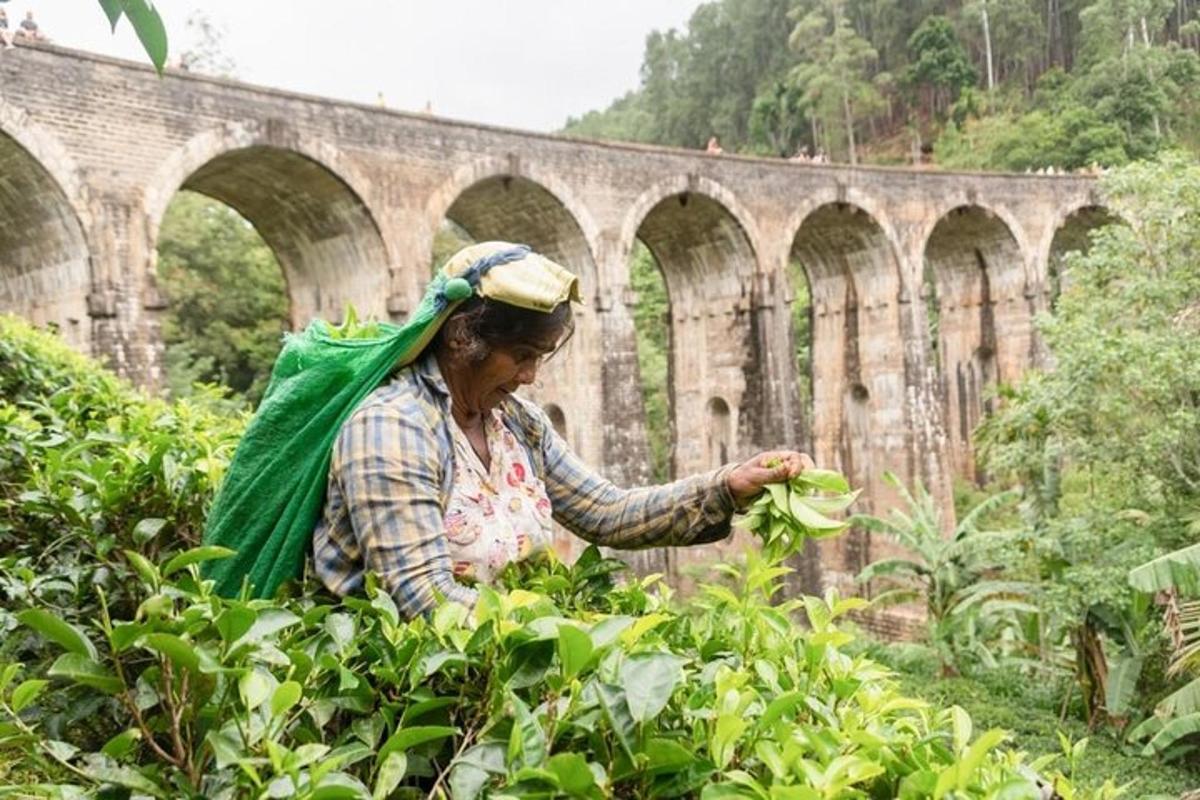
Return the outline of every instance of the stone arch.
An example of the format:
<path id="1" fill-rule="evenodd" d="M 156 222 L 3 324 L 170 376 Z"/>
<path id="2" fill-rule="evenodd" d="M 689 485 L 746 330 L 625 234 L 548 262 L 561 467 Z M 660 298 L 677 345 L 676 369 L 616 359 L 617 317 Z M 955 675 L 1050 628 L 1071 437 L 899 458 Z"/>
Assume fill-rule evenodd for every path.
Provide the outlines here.
<path id="1" fill-rule="evenodd" d="M 651 211 L 661 205 L 666 199 L 686 195 L 698 194 L 719 206 L 732 222 L 739 228 L 751 251 L 755 253 L 762 252 L 761 241 L 753 220 L 753 216 L 733 192 L 714 180 L 692 174 L 676 176 L 658 183 L 642 192 L 624 216 L 618 240 L 617 263 L 626 265 L 634 247 L 635 240 L 641 237 L 639 232 Z"/>
<path id="2" fill-rule="evenodd" d="M 1021 258 L 1020 267 L 1020 278 L 1029 284 L 1036 283 L 1036 276 L 1029 271 L 1031 259 L 1027 256 L 1036 252 L 1037 248 L 1028 235 L 1018 216 L 1003 204 L 982 202 L 976 198 L 974 192 L 952 192 L 923 217 L 924 222 L 918 234 L 918 240 L 927 252 L 929 241 L 939 227 L 945 228 L 946 219 L 963 216 L 968 211 L 995 222 L 997 229 L 1002 226 L 1007 237 L 1012 239 Z"/>
<path id="3" fill-rule="evenodd" d="M 641 240 L 652 253 L 662 273 L 667 290 L 670 322 L 668 368 L 668 391 L 672 436 L 671 468 L 675 476 L 694 473 L 707 467 L 705 421 L 708 398 L 718 395 L 734 410 L 739 429 L 735 439 L 739 446 L 754 438 L 749 428 L 761 412 L 759 391 L 764 360 L 758 356 L 750 293 L 759 266 L 752 236 L 743 220 L 745 211 L 725 190 L 709 180 L 684 178 L 649 189 L 634 205 L 626 221 L 620 249 L 626 265 L 635 240 Z M 701 187 L 713 190 L 713 195 L 700 191 Z"/>
<path id="4" fill-rule="evenodd" d="M 81 352 L 93 354 L 94 338 L 88 304 L 94 278 L 87 233 L 88 218 L 80 203 L 81 184 L 76 167 L 63 146 L 52 136 L 30 121 L 26 114 L 0 100 L 0 288 L 0 311 L 15 312 L 38 325 L 56 328 L 66 342 Z"/>
<path id="5" fill-rule="evenodd" d="M 1047 306 L 1053 309 L 1066 279 L 1065 270 L 1067 256 L 1074 252 L 1087 253 L 1090 248 L 1092 232 L 1104 226 L 1118 222 L 1119 218 L 1107 208 L 1098 204 L 1084 204 L 1076 207 L 1062 215 L 1053 227 L 1044 262 L 1047 270 L 1046 284 Z"/>
<path id="6" fill-rule="evenodd" d="M 437 225 L 447 218 L 464 229 L 477 241 L 496 239 L 527 244 L 579 274 L 585 306 L 589 304 L 597 289 L 596 247 L 599 240 L 598 228 L 583 204 L 568 185 L 552 173 L 537 166 L 513 158 L 480 160 L 461 167 L 429 198 L 427 216 L 434 223 L 427 237 L 431 244 Z"/>
<path id="7" fill-rule="evenodd" d="M 722 397 L 711 397 L 706 406 L 707 433 L 706 442 L 706 449 L 708 468 L 716 468 L 730 462 L 735 448 L 733 421 L 728 403 Z"/>
<path id="8" fill-rule="evenodd" d="M 144 196 L 152 254 L 163 216 L 172 197 L 179 189 L 197 192 L 230 206 L 249 221 L 275 253 L 287 281 L 293 329 L 305 326 L 314 316 L 339 321 L 347 303 L 353 303 L 361 317 L 385 318 L 390 258 L 377 221 L 352 183 L 365 185 L 334 148 L 304 139 L 282 125 L 268 126 L 265 133 L 257 127 L 230 126 L 196 135 L 168 158 L 150 182 Z M 147 281 L 154 285 L 154 263 L 151 259 Z"/>
<path id="9" fill-rule="evenodd" d="M 972 440 L 974 429 L 991 410 L 991 393 L 998 382 L 1013 380 L 1032 364 L 1035 357 L 1031 302 L 1027 290 L 1024 251 L 1013 227 L 993 211 L 977 205 L 955 207 L 936 221 L 926 241 L 924 255 L 927 282 L 925 293 L 937 326 L 931 325 L 932 344 L 940 371 L 940 388 L 952 464 L 956 474 L 975 479 Z"/>
<path id="10" fill-rule="evenodd" d="M 888 470 L 906 475 L 911 441 L 905 412 L 906 372 L 902 309 L 903 277 L 895 236 L 880 223 L 880 218 L 854 202 L 832 201 L 810 207 L 794 230 L 790 256 L 804 267 L 811 293 L 812 376 L 813 396 L 811 440 L 817 462 L 841 469 L 854 485 L 864 487 L 872 500 L 884 497 L 890 491 L 882 478 Z M 834 582 L 850 579 L 870 560 L 869 537 L 856 532 L 833 544 L 821 561 L 834 572 Z"/>

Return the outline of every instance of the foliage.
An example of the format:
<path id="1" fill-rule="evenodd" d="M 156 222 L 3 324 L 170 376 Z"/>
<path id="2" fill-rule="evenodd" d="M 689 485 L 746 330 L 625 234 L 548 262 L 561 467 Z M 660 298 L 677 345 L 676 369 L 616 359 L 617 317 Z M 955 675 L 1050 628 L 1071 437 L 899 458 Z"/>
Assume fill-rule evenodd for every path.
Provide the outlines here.
<path id="1" fill-rule="evenodd" d="M 888 671 L 846 650 L 852 640 L 839 621 L 862 601 L 807 597 L 774 603 L 783 569 L 762 560 L 740 575 L 735 589 L 713 585 L 693 604 L 674 609 L 653 578 L 617 585 L 619 565 L 590 548 L 573 568 L 550 562 L 523 565 L 506 575 L 504 590 L 483 589 L 475 610 L 447 603 L 429 618 L 402 622 L 392 600 L 369 580 L 365 595 L 335 602 L 310 585 L 271 601 L 216 597 L 197 566 L 229 552 L 161 535 L 204 509 L 215 487 L 145 477 L 151 501 L 181 491 L 158 525 L 135 524 L 102 548 L 108 517 L 73 518 L 115 483 L 115 496 L 126 486 L 118 471 L 55 475 L 54 493 L 36 502 L 24 493 L 25 470 L 72 458 L 117 414 L 144 422 L 120 425 L 118 446 L 146 454 L 146 464 L 166 464 L 151 451 L 163 429 L 147 420 L 193 406 L 144 398 L 20 323 L 6 321 L 3 344 L 17 391 L 2 409 L 21 424 L 2 426 L 4 448 L 23 447 L 37 425 L 58 425 L 27 461 L 2 460 L 6 555 L 40 518 L 68 524 L 66 542 L 44 549 L 36 572 L 19 553 L 4 559 L 5 613 L 21 624 L 6 635 L 0 678 L 0 747 L 23 758 L 25 783 L 9 790 L 24 796 L 274 797 L 537 797 L 670 796 L 790 798 L 879 797 L 1035 797 L 1033 780 L 1020 755 L 1000 749 L 1006 735 L 995 729 L 976 734 L 968 716 L 955 706 L 940 711 L 898 693 Z M 212 417 L 201 430 L 165 429 L 180 449 L 227 438 L 239 423 Z M 1074 793 L 1066 777 L 1047 775 L 1066 796 L 1114 797 L 1111 790 Z M 145 510 L 145 499 L 128 497 L 111 515 Z M 809 477 L 821 487 L 840 492 L 839 478 L 818 473 Z M 73 584 L 63 578 L 73 568 L 89 577 Z M 176 465 L 198 463 L 196 452 L 183 452 Z M 218 473 L 228 451 L 211 457 Z"/>
<path id="2" fill-rule="evenodd" d="M 1120 727 L 1134 721 L 1157 704 L 1175 706 L 1191 694 L 1178 655 L 1182 642 L 1154 621 L 1148 593 L 1164 588 L 1175 572 L 1166 557 L 1134 572 L 1133 587 L 1125 578 L 1131 569 L 1195 539 L 1191 521 L 1200 502 L 1200 454 L 1195 445 L 1200 419 L 1195 392 L 1200 383 L 1194 322 L 1200 287 L 1192 262 L 1200 235 L 1195 209 L 1200 208 L 1200 168 L 1183 156 L 1169 154 L 1157 162 L 1134 165 L 1112 173 L 1103 183 L 1105 205 L 1123 222 L 1094 232 L 1090 250 L 1069 256 L 1065 287 L 1054 316 L 1038 323 L 1053 360 L 1054 370 L 1028 376 L 1019 387 L 1003 392 L 1004 404 L 978 433 L 981 454 L 994 477 L 1023 484 L 1025 521 L 1037 535 L 1027 568 L 1043 585 L 1040 604 L 1051 625 L 1043 640 L 1069 649 L 1089 720 L 1107 719 Z M 1130 731 L 1130 737 L 1157 735 L 1152 718 Z M 1153 750 L 1162 751 L 1176 736 L 1168 732 Z M 1183 723 L 1172 730 L 1183 736 Z"/>
<path id="3" fill-rule="evenodd" d="M 815 122 L 831 133 L 824 139 L 830 150 L 840 135 L 845 137 L 845 157 L 853 165 L 858 161 L 855 133 L 856 122 L 863 113 L 877 110 L 883 102 L 878 86 L 887 82 L 889 75 L 883 71 L 872 76 L 872 69 L 878 59 L 878 54 L 868 41 L 855 31 L 844 11 L 842 0 L 814 0 L 797 5 L 789 16 L 797 21 L 789 39 L 789 44 L 802 58 L 789 77 L 804 91 L 803 99 L 812 109 Z"/>
<path id="4" fill-rule="evenodd" d="M 778 80 L 773 82 L 755 98 L 750 110 L 750 140 L 756 148 L 761 148 L 763 154 L 787 157 L 791 155 L 791 149 L 797 140 L 804 114 L 809 104 L 802 89 L 793 81 Z"/>
<path id="5" fill-rule="evenodd" d="M 220 397 L 210 392 L 172 403 L 148 399 L 57 340 L 12 317 L 0 316 L 0 402 L 0 591 L 0 630 L 8 634 L 17 624 L 9 610 L 34 601 L 75 608 L 82 618 L 96 612 L 95 587 L 104 588 L 119 603 L 126 587 L 105 563 L 124 548 L 135 548 L 151 558 L 199 540 L 206 508 L 241 432 L 245 419 L 231 415 Z M 2 650 L 16 643 L 6 638 Z"/>
<path id="6" fill-rule="evenodd" d="M 1065 708 L 1069 713 L 1063 718 L 1063 697 L 1072 679 L 1064 674 L 1031 674 L 1015 665 L 973 670 L 960 676 L 942 677 L 940 659 L 935 649 L 919 644 L 875 641 L 865 638 L 859 641 L 864 654 L 895 670 L 903 691 L 939 706 L 958 705 L 965 709 L 979 727 L 1011 730 L 1014 742 L 1030 752 L 1061 753 L 1060 737 L 1065 737 L 1073 750 L 1084 739 L 1088 742 L 1072 765 L 1057 761 L 1080 787 L 1095 790 L 1110 778 L 1119 786 L 1127 786 L 1128 798 L 1178 798 L 1197 785 L 1196 771 L 1177 765 L 1150 762 L 1126 744 L 1121 734 L 1104 728 L 1090 730 L 1082 719 L 1082 710 L 1077 693 Z"/>
<path id="7" fill-rule="evenodd" d="M 965 169 L 1071 169 L 1117 165 L 1150 156 L 1169 146 L 1200 147 L 1198 60 L 1200 5 L 1149 0 L 970 0 L 966 2 L 877 0 L 710 0 L 699 7 L 684 31 L 653 32 L 647 40 L 640 88 L 616 100 L 609 108 L 566 121 L 567 134 L 696 147 L 718 134 L 726 151 L 787 156 L 802 148 L 888 164 L 908 154 L 908 139 L 933 141 L 938 164 Z"/>
<path id="8" fill-rule="evenodd" d="M 181 192 L 169 205 L 160 230 L 158 245 L 159 282 L 169 302 L 164 328 L 168 388 L 175 397 L 187 396 L 196 382 L 222 384 L 257 405 L 265 389 L 288 322 L 288 302 L 283 274 L 273 253 L 247 221 L 227 206 L 192 192 Z"/>
<path id="9" fill-rule="evenodd" d="M 1008 114 L 997 114 L 948 126 L 935 145 L 937 163 L 949 168 L 982 169 L 1009 171 L 1038 171 L 1050 168 L 1076 170 L 1093 166 L 1120 166 L 1128 161 L 1124 136 L 1117 124 L 1104 121 L 1096 110 L 1080 103 L 1056 110 L 1037 110 L 1015 117 Z"/>
<path id="10" fill-rule="evenodd" d="M 985 424 L 979 438 L 989 469 L 1035 487 L 1042 484 L 1052 465 L 1065 464 L 1070 473 L 1057 483 L 1078 481 L 1088 497 L 1079 506 L 1061 510 L 1053 499 L 1046 503 L 1050 513 L 1082 520 L 1161 547 L 1179 547 L 1186 526 L 1176 522 L 1196 505 L 1200 486 L 1200 410 L 1195 401 L 1195 387 L 1200 384 L 1200 337 L 1195 336 L 1200 281 L 1192 259 L 1200 240 L 1200 166 L 1174 154 L 1158 162 L 1135 165 L 1110 175 L 1104 182 L 1106 207 L 1124 223 L 1099 229 L 1088 252 L 1068 257 L 1066 286 L 1054 316 L 1042 319 L 1039 327 L 1054 358 L 1055 370 L 1033 376 L 1010 394 L 1002 410 Z"/>
<path id="11" fill-rule="evenodd" d="M 608 581 L 588 581 L 589 571 L 607 568 L 593 548 L 572 571 L 553 565 L 527 579 L 557 591 L 487 591 L 473 613 L 449 603 L 427 620 L 402 623 L 388 595 L 371 588 L 367 597 L 336 604 L 312 598 L 281 602 L 227 600 L 212 596 L 194 568 L 197 561 L 217 555 L 200 548 L 156 566 L 132 557 L 143 614 L 122 620 L 103 612 L 93 630 L 28 611 L 21 620 L 63 650 L 43 676 L 22 681 L 15 663 L 2 673 L 8 746 L 18 746 L 66 785 L 116 785 L 155 797 L 284 794 L 297 797 L 476 796 L 488 791 L 515 797 L 665 796 L 820 798 L 870 795 L 992 797 L 1002 790 L 1032 797 L 1032 783 L 1017 771 L 1017 757 L 996 751 L 1005 735 L 993 730 L 974 737 L 969 719 L 959 708 L 936 713 L 895 693 L 885 671 L 839 650 L 850 639 L 835 622 L 853 604 L 807 597 L 802 606 L 813 633 L 800 635 L 782 609 L 765 604 L 772 580 L 751 571 L 743 597 L 714 588 L 694 616 L 671 613 L 641 583 L 619 590 Z M 57 681 L 79 700 L 101 697 L 114 732 L 104 743 L 69 742 L 40 733 L 47 681 Z"/>
<path id="12" fill-rule="evenodd" d="M 803 265 L 798 260 L 790 259 L 788 267 L 788 275 L 793 298 L 791 306 L 793 346 L 798 387 L 799 406 L 805 416 L 806 423 L 811 429 L 812 398 L 813 394 L 812 379 L 812 307 L 810 286 Z"/>
<path id="13" fill-rule="evenodd" d="M 994 629 L 998 622 L 1008 623 L 1013 615 L 1035 615 L 1038 609 L 1029 602 L 1036 588 L 1025 581 L 1001 579 L 1004 565 L 1011 560 L 1014 551 L 1027 546 L 1022 529 L 984 530 L 979 525 L 988 515 L 1016 499 L 1016 492 L 1004 492 L 988 497 L 960 518 L 950 536 L 943 535 L 945 526 L 937 500 L 919 483 L 910 491 L 889 473 L 885 479 L 904 498 L 906 510 L 894 509 L 887 518 L 860 515 L 853 518 L 853 524 L 871 532 L 886 534 L 911 555 L 879 560 L 868 565 L 858 576 L 859 582 L 875 582 L 883 591 L 874 601 L 876 605 L 920 601 L 924 604 L 930 644 L 941 654 L 944 672 L 956 671 L 968 656 L 990 666 L 996 664 L 994 641 L 1001 634 Z"/>
<path id="14" fill-rule="evenodd" d="M 935 15 L 926 18 L 913 33 L 908 42 L 912 60 L 905 71 L 903 78 L 905 84 L 926 93 L 927 99 L 925 103 L 931 114 L 944 114 L 963 90 L 975 84 L 977 77 L 957 36 L 949 19 L 941 15 Z"/>
<path id="15" fill-rule="evenodd" d="M 639 370 L 644 407 L 651 476 L 656 483 L 663 483 L 671 478 L 671 433 L 673 424 L 670 415 L 668 387 L 670 334 L 669 301 L 665 284 L 659 265 L 647 247 L 639 241 L 635 246 L 630 265 L 630 281 L 636 300 L 633 311 Z"/>
<path id="16" fill-rule="evenodd" d="M 1190 754 L 1200 729 L 1200 545 L 1192 545 L 1159 557 L 1130 571 L 1129 582 L 1134 588 L 1144 593 L 1161 593 L 1165 599 L 1164 626 L 1171 639 L 1172 652 L 1167 676 L 1187 676 L 1189 681 L 1159 701 L 1154 714 L 1129 733 L 1132 740 L 1146 739 L 1144 755 L 1161 754 L 1165 760 Z"/>
<path id="17" fill-rule="evenodd" d="M 161 76 L 167 58 L 168 46 L 166 30 L 162 20 L 153 3 L 148 0 L 98 0 L 114 31 L 122 18 L 128 19 L 151 61 Z"/>

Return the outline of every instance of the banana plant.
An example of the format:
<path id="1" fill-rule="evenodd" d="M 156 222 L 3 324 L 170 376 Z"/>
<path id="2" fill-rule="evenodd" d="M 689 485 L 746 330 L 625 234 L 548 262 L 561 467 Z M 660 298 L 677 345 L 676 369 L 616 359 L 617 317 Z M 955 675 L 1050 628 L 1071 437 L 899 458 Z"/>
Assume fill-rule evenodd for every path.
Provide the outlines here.
<path id="1" fill-rule="evenodd" d="M 1164 598 L 1164 624 L 1172 640 L 1172 657 L 1167 671 L 1168 677 L 1191 677 L 1189 681 L 1159 702 L 1153 715 L 1131 730 L 1128 738 L 1133 741 L 1146 740 L 1142 753 L 1146 755 L 1158 754 L 1168 759 L 1182 754 L 1184 739 L 1200 739 L 1200 613 L 1200 559 L 1200 544 L 1189 546 L 1161 556 L 1130 571 L 1129 584 L 1147 595 L 1158 594 Z"/>
<path id="2" fill-rule="evenodd" d="M 893 509 L 886 518 L 867 515 L 854 516 L 849 524 L 891 538 L 911 555 L 878 560 L 866 566 L 856 578 L 862 584 L 874 582 L 880 591 L 872 602 L 878 607 L 919 601 L 924 604 L 931 643 L 941 653 L 944 673 L 952 674 L 963 647 L 978 650 L 977 621 L 1037 614 L 1038 608 L 1029 601 L 1036 588 L 1029 582 L 1002 579 L 1004 553 L 1020 545 L 1022 530 L 983 530 L 982 521 L 991 513 L 1018 499 L 1016 490 L 998 493 L 982 501 L 959 521 L 949 537 L 945 536 L 940 506 L 919 481 L 911 491 L 890 471 L 884 480 L 902 496 L 906 509 Z"/>

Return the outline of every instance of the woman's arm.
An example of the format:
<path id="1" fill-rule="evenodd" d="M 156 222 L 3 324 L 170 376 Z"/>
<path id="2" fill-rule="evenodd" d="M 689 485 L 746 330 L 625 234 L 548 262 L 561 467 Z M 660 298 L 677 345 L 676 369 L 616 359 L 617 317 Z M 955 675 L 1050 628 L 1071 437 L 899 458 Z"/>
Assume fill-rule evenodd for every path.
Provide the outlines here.
<path id="1" fill-rule="evenodd" d="M 540 410 L 526 404 L 524 409 L 534 416 L 534 424 L 538 427 L 546 488 L 557 521 L 585 540 L 614 548 L 633 549 L 651 546 L 700 544 L 717 541 L 729 535 L 734 504 L 727 480 L 733 465 L 679 480 L 662 486 L 622 489 L 596 474 L 574 454 Z"/>
<path id="2" fill-rule="evenodd" d="M 449 467 L 440 463 L 440 450 L 433 427 L 419 408 L 407 408 L 415 403 L 380 404 L 360 409 L 346 422 L 335 446 L 331 467 L 344 492 L 347 510 L 366 568 L 376 573 L 404 615 L 410 618 L 432 611 L 442 598 L 472 606 L 478 594 L 455 581 L 443 531 L 443 512 L 441 496 L 441 470 Z"/>

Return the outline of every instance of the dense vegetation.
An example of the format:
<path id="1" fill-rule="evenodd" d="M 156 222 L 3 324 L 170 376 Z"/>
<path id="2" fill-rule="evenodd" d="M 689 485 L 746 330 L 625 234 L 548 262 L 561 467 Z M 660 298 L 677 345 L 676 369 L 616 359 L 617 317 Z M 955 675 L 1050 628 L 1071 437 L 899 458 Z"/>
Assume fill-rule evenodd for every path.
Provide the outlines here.
<path id="1" fill-rule="evenodd" d="M 960 487 L 957 520 L 948 523 L 922 486 L 899 487 L 906 507 L 854 524 L 900 543 L 903 555 L 870 564 L 859 578 L 875 606 L 917 602 L 925 613 L 925 642 L 908 648 L 851 640 L 843 614 L 855 600 L 772 601 L 774 575 L 760 562 L 681 605 L 651 584 L 611 584 L 616 565 L 590 553 L 573 569 L 547 563 L 514 575 L 473 619 L 452 608 L 428 623 L 401 624 L 382 595 L 340 604 L 306 584 L 291 597 L 257 605 L 212 598 L 188 564 L 213 552 L 186 555 L 242 423 L 218 393 L 190 387 L 194 379 L 221 382 L 238 397 L 260 393 L 286 314 L 278 268 L 246 222 L 229 210 L 186 194 L 175 202 L 160 239 L 161 280 L 173 302 L 167 325 L 173 403 L 146 399 L 17 323 L 4 322 L 0 346 L 0 534 L 1 657 L 27 665 L 0 675 L 6 712 L 0 741 L 16 754 L 10 779 L 111 783 L 148 794 L 265 792 L 341 796 L 445 789 L 460 797 L 485 781 L 506 796 L 854 797 L 925 797 L 961 779 L 968 725 L 958 711 L 917 711 L 906 696 L 965 706 L 982 726 L 1013 730 L 1016 748 L 1063 755 L 1053 763 L 1089 792 L 1111 775 L 1134 797 L 1173 796 L 1196 785 L 1200 732 L 1200 544 L 1200 276 L 1200 167 L 1170 146 L 1196 147 L 1197 12 L 1191 0 L 981 0 L 959 4 L 881 0 L 717 0 L 699 8 L 686 32 L 651 35 L 640 90 L 568 126 L 568 133 L 697 146 L 716 133 L 727 150 L 763 154 L 826 151 L 840 160 L 903 161 L 924 150 L 943 166 L 1022 170 L 1133 163 L 1104 179 L 1105 204 L 1120 220 L 1066 262 L 1055 312 L 1038 324 L 1055 368 L 1006 387 L 976 440 L 991 486 Z M 630 267 L 654 477 L 669 475 L 668 298 L 657 263 L 640 245 Z M 798 374 L 808 375 L 808 312 L 799 265 L 792 265 Z M 466 240 L 450 225 L 437 236 L 435 264 Z M 926 758 L 913 773 L 893 760 L 897 745 Z M 900 691 L 864 653 L 900 671 Z M 219 292 L 248 276 L 247 291 Z M 800 774 L 813 791 L 786 784 Z M 662 693 L 648 704 L 642 683 Z"/>
<path id="2" fill-rule="evenodd" d="M 288 302 L 282 271 L 273 253 L 250 224 L 230 207 L 193 192 L 181 192 L 172 200 L 161 224 L 158 245 L 158 282 L 169 303 L 163 330 L 167 387 L 174 397 L 188 396 L 196 383 L 219 384 L 256 405 L 263 393 L 288 323 Z"/>
<path id="3" fill-rule="evenodd" d="M 867 0 L 711 0 L 697 8 L 684 31 L 653 32 L 647 39 L 639 87 L 603 110 L 567 121 L 566 134 L 700 148 L 715 134 L 726 151 L 788 157 L 802 150 L 847 162 L 902 163 L 929 159 L 950 167 L 1019 170 L 1117 165 L 1153 155 L 1169 145 L 1196 147 L 1200 33 L 1198 6 L 1189 0 Z"/>
<path id="4" fill-rule="evenodd" d="M 23 323 L 0 317 L 0 546 L 0 621 L 5 631 L 0 660 L 0 750 L 11 790 L 23 796 L 277 797 L 336 798 L 433 797 L 702 797 L 706 798 L 1037 797 L 1033 774 L 999 730 L 977 731 L 961 708 L 935 709 L 901 694 L 886 669 L 847 651 L 854 639 L 840 619 L 864 602 L 829 596 L 777 601 L 782 559 L 802 547 L 804 535 L 835 535 L 842 526 L 823 517 L 854 500 L 839 476 L 819 472 L 774 488 L 753 507 L 746 523 L 764 537 L 764 552 L 686 605 L 675 605 L 654 578 L 615 583 L 622 566 L 589 549 L 572 569 L 549 560 L 512 571 L 497 592 L 486 588 L 475 611 L 448 603 L 430 618 L 405 623 L 385 592 L 339 601 L 306 584 L 272 601 L 216 598 L 196 565 L 225 554 L 220 548 L 189 547 L 244 420 L 211 413 L 204 397 L 170 403 L 142 396 Z M 1094 793 L 1070 787 L 1070 758 L 1038 760 L 1032 767 L 1072 797 L 1114 797 L 1111 785 Z"/>

